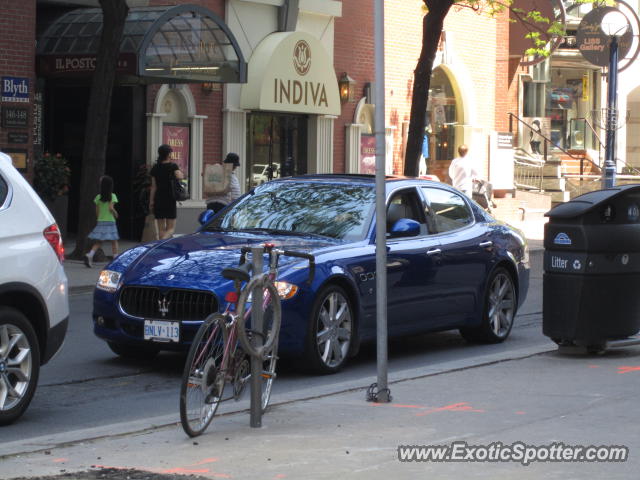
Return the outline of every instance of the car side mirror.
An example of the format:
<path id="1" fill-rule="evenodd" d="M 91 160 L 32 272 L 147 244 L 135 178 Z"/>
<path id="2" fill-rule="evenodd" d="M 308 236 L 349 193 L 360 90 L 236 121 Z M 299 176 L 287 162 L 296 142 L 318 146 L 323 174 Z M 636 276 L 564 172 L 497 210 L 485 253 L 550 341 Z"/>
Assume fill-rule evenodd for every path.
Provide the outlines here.
<path id="1" fill-rule="evenodd" d="M 401 218 L 396 221 L 393 225 L 390 231 L 390 236 L 395 238 L 400 237 L 410 237 L 419 235 L 420 231 L 420 223 L 414 220 L 406 218 Z"/>
<path id="2" fill-rule="evenodd" d="M 208 209 L 204 211 L 199 215 L 198 220 L 201 225 L 205 225 L 206 224 L 212 219 L 215 214 L 213 211 Z"/>

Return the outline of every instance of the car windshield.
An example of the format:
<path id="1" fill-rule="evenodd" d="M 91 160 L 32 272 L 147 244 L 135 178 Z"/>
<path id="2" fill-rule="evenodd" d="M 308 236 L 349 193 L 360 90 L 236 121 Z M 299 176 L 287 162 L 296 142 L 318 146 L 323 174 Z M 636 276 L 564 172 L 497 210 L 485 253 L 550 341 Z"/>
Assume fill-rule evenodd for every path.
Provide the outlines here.
<path id="1" fill-rule="evenodd" d="M 267 165 L 265 165 L 258 164 L 253 166 L 252 170 L 254 174 L 262 174 L 266 166 Z"/>
<path id="2" fill-rule="evenodd" d="M 373 186 L 348 184 L 315 183 L 287 181 L 267 183 L 257 188 L 226 212 L 216 217 L 207 227 L 208 231 L 222 230 L 243 231 L 265 231 L 271 233 L 304 234 L 319 235 L 347 241 L 354 241 L 364 238 L 375 206 L 375 191 Z"/>

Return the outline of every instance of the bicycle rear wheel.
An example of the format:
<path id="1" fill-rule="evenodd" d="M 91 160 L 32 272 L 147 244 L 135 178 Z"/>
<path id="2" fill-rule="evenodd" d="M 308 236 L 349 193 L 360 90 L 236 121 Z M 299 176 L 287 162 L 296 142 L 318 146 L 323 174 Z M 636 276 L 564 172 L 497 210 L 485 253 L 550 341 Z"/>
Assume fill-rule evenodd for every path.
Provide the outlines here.
<path id="1" fill-rule="evenodd" d="M 225 375 L 221 368 L 225 344 L 224 325 L 225 317 L 217 313 L 208 316 L 200 327 L 194 338 L 187 357 L 181 383 L 180 400 L 180 418 L 184 431 L 191 437 L 197 436 L 204 432 L 212 420 L 223 395 L 225 383 Z"/>

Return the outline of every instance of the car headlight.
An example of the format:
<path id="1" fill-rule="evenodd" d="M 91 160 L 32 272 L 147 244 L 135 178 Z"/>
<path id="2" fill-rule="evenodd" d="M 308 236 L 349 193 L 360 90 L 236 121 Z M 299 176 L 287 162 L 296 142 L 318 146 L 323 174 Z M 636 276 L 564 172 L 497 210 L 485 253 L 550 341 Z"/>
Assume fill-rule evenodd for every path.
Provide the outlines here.
<path id="1" fill-rule="evenodd" d="M 298 291 L 298 287 L 296 285 L 285 282 L 280 281 L 276 281 L 275 283 L 276 289 L 277 287 L 278 294 L 281 300 L 286 300 L 291 298 L 296 295 Z"/>
<path id="2" fill-rule="evenodd" d="M 118 272 L 110 270 L 101 270 L 98 281 L 96 287 L 102 290 L 109 292 L 115 292 L 118 286 L 122 274 Z"/>

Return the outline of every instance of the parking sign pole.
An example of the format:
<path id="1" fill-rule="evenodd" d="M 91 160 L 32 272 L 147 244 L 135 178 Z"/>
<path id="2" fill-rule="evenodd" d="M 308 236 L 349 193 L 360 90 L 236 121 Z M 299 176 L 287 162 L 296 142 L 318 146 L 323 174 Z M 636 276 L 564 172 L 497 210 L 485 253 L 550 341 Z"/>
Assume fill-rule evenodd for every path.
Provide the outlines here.
<path id="1" fill-rule="evenodd" d="M 385 141 L 385 104 L 384 71 L 384 0 L 374 0 L 375 74 L 375 128 L 376 150 L 376 290 L 377 320 L 377 385 L 376 392 L 373 399 L 378 402 L 390 402 L 390 396 L 388 388 L 387 301 L 387 275 L 386 266 L 387 262 L 386 241 L 386 199 L 385 176 L 385 158 L 386 154 Z"/>

